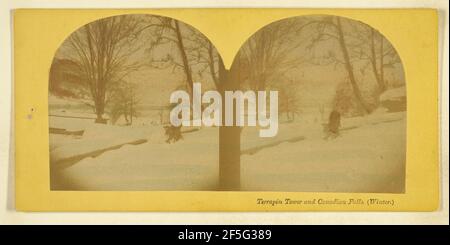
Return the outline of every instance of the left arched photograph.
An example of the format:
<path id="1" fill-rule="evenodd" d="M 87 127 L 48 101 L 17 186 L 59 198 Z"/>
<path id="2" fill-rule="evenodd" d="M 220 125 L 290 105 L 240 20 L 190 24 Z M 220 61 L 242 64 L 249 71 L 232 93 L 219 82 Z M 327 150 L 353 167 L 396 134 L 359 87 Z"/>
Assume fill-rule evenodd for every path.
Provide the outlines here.
<path id="1" fill-rule="evenodd" d="M 170 112 L 175 105 L 168 100 L 174 91 L 184 91 L 192 95 L 194 83 L 200 83 L 203 90 L 216 90 L 218 85 L 219 54 L 208 38 L 194 28 L 176 19 L 153 15 L 120 15 L 97 20 L 82 26 L 65 39 L 56 52 L 49 72 L 49 125 L 50 181 L 51 190 L 124 190 L 217 190 L 219 176 L 219 156 L 218 137 L 219 131 L 217 127 L 177 127 L 170 123 Z"/>

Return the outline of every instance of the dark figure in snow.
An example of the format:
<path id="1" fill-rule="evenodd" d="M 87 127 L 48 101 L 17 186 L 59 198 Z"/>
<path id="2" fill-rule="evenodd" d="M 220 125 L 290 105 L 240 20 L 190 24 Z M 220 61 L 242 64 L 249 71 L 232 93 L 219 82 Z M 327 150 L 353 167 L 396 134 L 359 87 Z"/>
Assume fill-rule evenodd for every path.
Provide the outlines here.
<path id="1" fill-rule="evenodd" d="M 166 140 L 166 144 L 167 143 L 175 142 L 181 139 L 183 139 L 183 137 L 181 133 L 181 126 L 177 126 L 169 125 L 168 126 L 164 126 L 165 131 L 165 135 L 169 138 Z"/>
<path id="2" fill-rule="evenodd" d="M 341 125 L 340 121 L 341 117 L 340 113 L 336 110 L 333 110 L 330 114 L 328 123 L 326 126 L 326 134 L 325 139 L 332 138 L 336 138 L 339 134 L 339 129 Z"/>

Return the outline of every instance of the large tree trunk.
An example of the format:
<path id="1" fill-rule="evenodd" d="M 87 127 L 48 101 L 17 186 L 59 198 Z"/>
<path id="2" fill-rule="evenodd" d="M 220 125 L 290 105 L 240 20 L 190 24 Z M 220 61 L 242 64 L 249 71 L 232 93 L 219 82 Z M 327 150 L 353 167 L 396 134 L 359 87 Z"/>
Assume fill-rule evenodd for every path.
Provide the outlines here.
<path id="1" fill-rule="evenodd" d="M 336 17 L 337 21 L 338 40 L 340 45 L 344 60 L 345 66 L 352 88 L 353 91 L 358 104 L 359 104 L 365 114 L 366 114 L 370 113 L 370 109 L 368 108 L 364 102 L 361 92 L 355 78 L 352 65 L 350 61 L 350 59 L 346 45 L 345 39 L 342 28 L 340 17 Z"/>
<path id="2" fill-rule="evenodd" d="M 190 67 L 185 48 L 181 32 L 179 25 L 179 23 L 177 20 L 173 20 L 175 24 L 175 29 L 177 40 L 177 44 L 182 61 L 187 83 L 188 84 L 188 88 L 192 99 L 193 87 L 193 81 L 191 67 Z"/>
<path id="3" fill-rule="evenodd" d="M 94 98 L 95 102 L 95 112 L 97 117 L 95 121 L 95 123 L 107 124 L 106 123 L 107 121 L 103 117 L 105 105 L 105 103 L 101 96 L 96 97 L 98 98 Z"/>
<path id="4" fill-rule="evenodd" d="M 378 71 L 378 69 L 377 65 L 378 61 L 375 48 L 375 31 L 372 27 L 371 29 L 370 46 L 371 50 L 370 51 L 371 53 L 370 62 L 372 66 L 372 69 L 378 85 L 380 93 L 386 90 L 384 79 L 382 73 L 383 67 L 382 62 L 379 69 Z M 383 54 L 381 51 L 380 56 L 381 62 L 382 60 Z M 382 50 L 382 45 L 381 48 Z"/>
<path id="5" fill-rule="evenodd" d="M 237 126 L 224 126 L 225 122 L 225 103 L 222 103 L 222 125 L 219 129 L 219 185 L 220 190 L 240 190 L 240 134 L 241 128 Z M 229 70 L 226 70 L 223 64 L 222 60 L 219 61 L 219 79 L 220 83 L 218 89 L 222 96 L 222 98 L 225 98 L 225 91 L 233 91 L 239 89 L 239 80 L 234 77 Z M 234 115 L 234 124 L 235 125 L 236 119 Z"/>

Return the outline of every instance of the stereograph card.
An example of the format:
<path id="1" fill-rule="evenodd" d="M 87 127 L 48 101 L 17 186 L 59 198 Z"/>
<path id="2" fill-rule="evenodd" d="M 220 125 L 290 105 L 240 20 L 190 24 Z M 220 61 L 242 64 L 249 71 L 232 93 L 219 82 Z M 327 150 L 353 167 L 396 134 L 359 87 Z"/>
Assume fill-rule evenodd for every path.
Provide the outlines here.
<path id="1" fill-rule="evenodd" d="M 26 211 L 431 211 L 438 209 L 439 197 L 438 86 L 438 32 L 437 11 L 429 9 L 243 9 L 84 9 L 18 9 L 13 12 L 16 190 L 16 209 Z"/>

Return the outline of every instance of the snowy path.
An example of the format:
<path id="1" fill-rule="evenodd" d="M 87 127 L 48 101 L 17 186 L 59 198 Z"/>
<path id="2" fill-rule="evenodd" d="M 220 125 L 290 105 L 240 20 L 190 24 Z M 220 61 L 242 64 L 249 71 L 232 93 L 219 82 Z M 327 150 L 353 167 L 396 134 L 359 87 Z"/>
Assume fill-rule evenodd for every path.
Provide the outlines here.
<path id="1" fill-rule="evenodd" d="M 218 171 L 218 147 L 217 142 L 218 128 L 208 128 L 184 135 L 184 139 L 174 144 L 166 144 L 163 137 L 160 141 L 154 139 L 139 145 L 125 145 L 118 149 L 104 153 L 95 158 L 86 158 L 71 166 L 63 169 L 52 169 L 52 189 L 99 190 L 212 190 L 217 189 Z"/>

